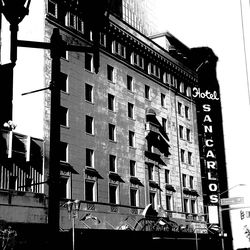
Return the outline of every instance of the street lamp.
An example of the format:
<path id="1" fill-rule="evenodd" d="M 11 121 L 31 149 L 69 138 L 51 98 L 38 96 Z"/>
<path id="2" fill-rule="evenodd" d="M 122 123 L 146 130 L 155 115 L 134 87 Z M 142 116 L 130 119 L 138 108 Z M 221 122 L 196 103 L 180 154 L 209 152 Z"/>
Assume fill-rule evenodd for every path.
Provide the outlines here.
<path id="1" fill-rule="evenodd" d="M 11 38 L 11 43 L 10 58 L 12 63 L 15 64 L 15 63 L 17 59 L 17 40 L 18 26 L 19 24 L 29 12 L 29 8 L 31 0 L 0 0 L 0 12 L 3 13 L 6 19 L 10 24 Z"/>
<path id="2" fill-rule="evenodd" d="M 17 53 L 17 40 L 18 26 L 19 24 L 29 12 L 29 6 L 31 0 L 0 0 L 0 15 L 4 14 L 4 16 L 9 23 L 10 35 L 10 61 L 12 62 L 0 66 L 0 73 L 5 83 L 2 87 L 2 92 L 4 92 L 4 98 L 0 98 L 5 100 L 4 103 L 1 100 L 1 107 L 5 106 L 1 111 L 0 126 L 2 126 L 4 122 L 9 121 L 7 120 L 12 120 L 12 110 L 13 88 L 13 70 L 16 63 Z M 0 24 L 2 17 L 0 16 Z M 1 33 L 1 26 L 0 31 Z"/>
<path id="3" fill-rule="evenodd" d="M 225 193 L 230 191 L 230 190 L 235 188 L 239 186 L 246 186 L 246 184 L 237 184 L 224 191 L 219 194 L 220 196 Z"/>
<path id="4" fill-rule="evenodd" d="M 194 228 L 195 238 L 195 242 L 196 250 L 200 249 L 199 248 L 198 241 L 198 237 L 197 232 L 198 228 Z"/>
<path id="5" fill-rule="evenodd" d="M 72 250 L 75 250 L 75 218 L 78 218 L 78 213 L 80 209 L 80 202 L 81 204 L 80 200 L 76 200 L 74 201 L 69 201 L 66 203 L 67 209 L 69 215 L 69 219 L 73 220 L 72 221 Z"/>
<path id="6" fill-rule="evenodd" d="M 220 193 L 218 193 L 219 209 L 219 218 L 220 230 L 221 238 L 222 250 L 226 249 L 225 248 L 224 243 L 224 236 L 225 236 L 223 224 L 222 207 L 221 200 L 221 196 L 225 193 L 230 191 L 230 190 L 235 188 L 239 186 L 246 186 L 246 184 L 239 184 L 235 185 L 228 189 Z"/>

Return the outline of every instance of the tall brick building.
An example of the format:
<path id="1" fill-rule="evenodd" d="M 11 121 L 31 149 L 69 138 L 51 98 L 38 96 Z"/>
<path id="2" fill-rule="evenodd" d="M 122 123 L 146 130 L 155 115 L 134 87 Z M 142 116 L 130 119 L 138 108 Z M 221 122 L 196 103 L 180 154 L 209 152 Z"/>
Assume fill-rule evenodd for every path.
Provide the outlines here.
<path id="1" fill-rule="evenodd" d="M 59 183 L 60 209 L 60 228 L 65 231 L 72 227 L 68 215 L 66 202 L 80 200 L 79 216 L 75 221 L 76 229 L 105 229 L 112 232 L 124 228 L 137 231 L 170 231 L 179 235 L 186 234 L 194 240 L 194 235 L 201 234 L 201 238 L 207 235 L 207 225 L 205 218 L 201 172 L 196 103 L 192 95 L 192 88 L 198 84 L 198 76 L 191 61 L 189 49 L 169 33 L 159 35 L 150 38 L 129 24 L 124 16 L 122 1 L 117 5 L 113 5 L 106 27 L 100 32 L 99 49 L 99 70 L 95 73 L 94 54 L 90 52 L 65 51 L 60 62 L 60 104 L 57 115 L 60 122 L 60 146 L 58 150 L 60 157 L 60 179 Z M 5 173 L 5 179 L 1 179 L 1 198 L 3 219 L 10 223 L 29 224 L 38 225 L 47 223 L 49 180 L 50 124 L 51 93 L 49 89 L 20 98 L 20 94 L 31 90 L 49 87 L 51 82 L 51 60 L 49 50 L 43 50 L 33 54 L 34 48 L 19 48 L 18 59 L 14 72 L 13 119 L 17 126 L 14 131 L 3 131 L 5 159 L 1 166 L 1 173 Z M 88 21 L 84 19 L 84 8 L 75 1 L 41 0 L 31 4 L 30 13 L 20 30 L 20 37 L 27 35 L 27 31 L 34 30 L 34 35 L 29 33 L 28 39 L 34 40 L 38 37 L 45 42 L 49 42 L 54 28 L 58 28 L 62 39 L 69 45 L 88 47 L 93 45 L 94 33 Z M 27 170 L 27 166 L 36 168 L 36 161 L 31 161 L 33 148 L 27 135 L 38 136 L 40 157 L 43 161 L 38 177 Z M 18 152 L 24 156 L 20 159 L 16 158 L 13 138 L 17 138 Z M 11 195 L 7 202 L 3 197 L 7 194 Z M 159 223 L 158 218 L 163 218 L 163 224 Z M 39 31 L 35 28 L 39 22 Z M 36 76 L 32 75 L 33 67 Z"/>

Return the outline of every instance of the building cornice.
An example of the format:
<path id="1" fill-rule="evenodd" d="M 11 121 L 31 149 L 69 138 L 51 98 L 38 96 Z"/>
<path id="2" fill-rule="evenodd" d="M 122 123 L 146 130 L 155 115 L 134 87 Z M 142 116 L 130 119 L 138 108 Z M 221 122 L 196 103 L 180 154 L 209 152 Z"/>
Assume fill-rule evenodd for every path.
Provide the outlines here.
<path id="1" fill-rule="evenodd" d="M 180 62 L 171 56 L 170 56 L 168 52 L 156 43 L 149 38 L 142 34 L 126 23 L 119 20 L 113 16 L 110 16 L 110 23 L 108 28 L 108 32 L 110 32 L 117 37 L 122 39 L 126 41 L 126 43 L 135 48 L 143 54 L 145 54 L 154 61 L 158 63 L 163 67 L 167 67 L 171 72 L 179 75 L 193 82 L 197 82 L 197 73 Z"/>

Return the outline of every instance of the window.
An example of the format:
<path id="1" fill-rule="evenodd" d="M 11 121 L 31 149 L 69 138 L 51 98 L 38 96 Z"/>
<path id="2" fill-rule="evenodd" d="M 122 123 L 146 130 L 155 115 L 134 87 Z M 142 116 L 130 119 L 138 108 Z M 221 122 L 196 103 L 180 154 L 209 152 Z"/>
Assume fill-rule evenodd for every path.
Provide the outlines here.
<path id="1" fill-rule="evenodd" d="M 150 192 L 149 195 L 150 203 L 152 204 L 152 208 L 155 209 L 156 207 L 156 193 L 154 192 Z"/>
<path id="2" fill-rule="evenodd" d="M 191 139 L 191 130 L 187 128 L 186 129 L 186 135 L 187 141 L 189 141 L 190 143 Z"/>
<path id="3" fill-rule="evenodd" d="M 68 158 L 68 144 L 64 142 L 60 142 L 60 155 L 59 153 L 60 157 L 60 161 L 67 162 Z"/>
<path id="4" fill-rule="evenodd" d="M 95 182 L 93 181 L 89 181 L 91 180 L 86 179 L 85 184 L 85 200 L 88 201 L 95 201 Z"/>
<path id="5" fill-rule="evenodd" d="M 93 33 L 91 29 L 89 32 L 89 37 L 90 41 L 93 41 Z"/>
<path id="6" fill-rule="evenodd" d="M 145 97 L 146 99 L 150 99 L 150 87 L 147 85 L 145 85 Z"/>
<path id="7" fill-rule="evenodd" d="M 94 151 L 92 149 L 86 148 L 86 166 L 89 167 L 94 167 Z"/>
<path id="8" fill-rule="evenodd" d="M 182 174 L 182 177 L 183 187 L 187 187 L 187 175 L 186 174 Z"/>
<path id="9" fill-rule="evenodd" d="M 114 68 L 112 66 L 108 65 L 107 66 L 107 78 L 109 81 L 114 82 Z"/>
<path id="10" fill-rule="evenodd" d="M 181 149 L 180 153 L 181 151 L 181 162 L 184 163 L 185 161 L 185 150 Z"/>
<path id="11" fill-rule="evenodd" d="M 153 176 L 154 170 L 153 165 L 148 165 L 148 179 L 150 180 L 154 180 L 154 174 Z"/>
<path id="12" fill-rule="evenodd" d="M 114 172 L 116 172 L 116 156 L 114 155 L 109 155 L 109 171 Z"/>
<path id="13" fill-rule="evenodd" d="M 187 213 L 189 212 L 189 205 L 188 207 L 189 202 L 188 199 L 184 198 L 184 205 L 183 203 L 184 207 L 184 212 Z"/>
<path id="14" fill-rule="evenodd" d="M 77 18 L 77 22 L 76 20 L 77 27 L 76 27 L 79 32 L 84 33 L 84 23 L 82 19 L 78 17 Z"/>
<path id="15" fill-rule="evenodd" d="M 135 145 L 135 133 L 133 131 L 129 131 L 129 145 L 130 147 L 134 147 Z"/>
<path id="16" fill-rule="evenodd" d="M 127 75 L 127 88 L 128 90 L 133 91 L 133 78 L 131 76 Z"/>
<path id="17" fill-rule="evenodd" d="M 191 166 L 192 162 L 192 152 L 188 152 L 188 164 L 190 164 Z"/>
<path id="18" fill-rule="evenodd" d="M 185 118 L 190 119 L 189 108 L 188 106 L 185 106 Z"/>
<path id="19" fill-rule="evenodd" d="M 192 190 L 194 187 L 194 178 L 195 177 L 191 176 L 189 178 L 189 185 Z"/>
<path id="20" fill-rule="evenodd" d="M 85 100 L 92 103 L 93 101 L 93 86 L 92 86 L 89 84 L 85 83 Z"/>
<path id="21" fill-rule="evenodd" d="M 166 210 L 172 210 L 172 196 L 170 195 L 166 195 Z"/>
<path id="22" fill-rule="evenodd" d="M 62 50 L 64 51 L 60 53 L 62 53 L 61 56 L 63 58 L 66 60 L 68 60 L 68 51 L 64 50 Z"/>
<path id="23" fill-rule="evenodd" d="M 167 130 L 167 120 L 164 118 L 162 118 L 162 126 L 165 133 Z"/>
<path id="24" fill-rule="evenodd" d="M 153 153 L 154 151 L 154 147 L 152 143 L 152 141 L 148 140 L 147 141 L 147 149 L 148 151 Z"/>
<path id="25" fill-rule="evenodd" d="M 11 189 L 16 190 L 17 176 L 9 176 L 9 189 Z"/>
<path id="26" fill-rule="evenodd" d="M 132 160 L 130 160 L 130 176 L 136 176 L 136 162 Z"/>
<path id="27" fill-rule="evenodd" d="M 178 102 L 177 107 L 178 110 L 177 111 L 179 115 L 182 115 L 182 103 Z"/>
<path id="28" fill-rule="evenodd" d="M 184 83 L 181 82 L 180 85 L 180 92 L 183 93 L 184 93 L 185 89 Z"/>
<path id="29" fill-rule="evenodd" d="M 60 73 L 59 77 L 60 81 L 60 90 L 66 92 L 68 91 L 68 75 L 61 72 Z"/>
<path id="30" fill-rule="evenodd" d="M 117 41 L 113 41 L 112 46 L 112 53 L 116 53 L 119 54 L 119 43 Z"/>
<path id="31" fill-rule="evenodd" d="M 67 198 L 68 183 L 69 179 L 68 177 L 64 176 L 60 176 L 59 181 L 59 188 L 58 186 L 59 193 L 59 197 L 62 198 Z"/>
<path id="32" fill-rule="evenodd" d="M 60 125 L 67 126 L 68 126 L 68 109 L 64 107 L 60 106 L 60 119 L 59 117 L 60 121 Z"/>
<path id="33" fill-rule="evenodd" d="M 170 182 L 170 170 L 166 169 L 165 170 L 165 183 L 169 184 Z"/>
<path id="34" fill-rule="evenodd" d="M 116 128 L 114 124 L 109 124 L 109 140 L 116 141 Z"/>
<path id="35" fill-rule="evenodd" d="M 49 0 L 48 3 L 48 13 L 53 16 L 56 17 L 57 17 L 57 4 L 54 2 Z"/>
<path id="36" fill-rule="evenodd" d="M 67 15 L 66 21 L 66 25 L 73 28 L 76 28 L 76 15 L 72 14 L 74 13 L 68 12 Z"/>
<path id="37" fill-rule="evenodd" d="M 91 54 L 85 53 L 85 69 L 91 72 L 93 72 L 93 55 Z"/>
<path id="38" fill-rule="evenodd" d="M 133 188 L 130 188 L 130 205 L 133 206 L 137 206 L 137 194 L 138 190 Z"/>
<path id="39" fill-rule="evenodd" d="M 112 185 L 110 182 L 109 187 L 109 202 L 112 204 L 118 204 L 118 186 L 112 183 Z"/>
<path id="40" fill-rule="evenodd" d="M 152 75 L 158 77 L 156 78 L 160 78 L 160 68 L 155 65 L 156 64 L 150 63 L 148 65 L 148 73 Z"/>
<path id="41" fill-rule="evenodd" d="M 108 109 L 112 111 L 115 111 L 115 99 L 114 95 L 110 94 L 108 94 Z"/>
<path id="42" fill-rule="evenodd" d="M 196 212 L 196 204 L 195 200 L 191 199 L 190 201 L 190 205 L 191 213 L 195 214 Z"/>
<path id="43" fill-rule="evenodd" d="M 120 43 L 116 41 L 113 41 L 112 46 L 112 53 L 116 54 L 124 58 L 126 58 L 126 47 Z"/>
<path id="44" fill-rule="evenodd" d="M 164 107 L 166 106 L 165 101 L 166 103 L 166 98 L 165 94 L 161 93 L 161 106 Z"/>
<path id="45" fill-rule="evenodd" d="M 184 137 L 183 129 L 184 131 L 184 129 L 182 125 L 179 125 L 179 135 L 182 140 Z"/>
<path id="46" fill-rule="evenodd" d="M 93 117 L 86 115 L 85 118 L 85 129 L 86 133 L 93 134 L 94 134 L 94 121 Z"/>
<path id="47" fill-rule="evenodd" d="M 100 45 L 104 46 L 105 48 L 106 46 L 106 34 L 105 34 L 102 32 L 100 32 Z"/>
<path id="48" fill-rule="evenodd" d="M 165 71 L 163 74 L 163 83 L 167 83 L 167 73 Z"/>
<path id="49" fill-rule="evenodd" d="M 134 117 L 134 104 L 130 103 L 128 103 L 128 117 L 133 119 Z"/>
<path id="50" fill-rule="evenodd" d="M 144 69 L 144 58 L 138 54 L 134 52 L 131 54 L 131 64 L 135 65 L 143 69 Z"/>
<path id="51" fill-rule="evenodd" d="M 170 73 L 164 72 L 163 75 L 163 83 L 168 84 L 172 83 L 171 82 L 171 77 Z"/>
<path id="52" fill-rule="evenodd" d="M 174 76 L 172 76 L 171 81 L 171 85 L 176 88 L 177 88 L 177 78 Z"/>
<path id="53" fill-rule="evenodd" d="M 186 91 L 186 95 L 189 97 L 191 97 L 191 88 L 189 87 L 187 87 Z"/>

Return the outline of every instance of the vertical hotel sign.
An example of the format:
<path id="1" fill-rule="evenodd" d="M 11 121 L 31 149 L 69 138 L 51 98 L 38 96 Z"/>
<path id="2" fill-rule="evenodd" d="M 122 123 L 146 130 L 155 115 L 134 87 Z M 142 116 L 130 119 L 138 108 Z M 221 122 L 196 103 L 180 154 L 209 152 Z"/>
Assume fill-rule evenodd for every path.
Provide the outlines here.
<path id="1" fill-rule="evenodd" d="M 202 181 L 204 197 L 204 202 L 208 207 L 213 206 L 218 207 L 219 203 L 219 196 L 218 173 L 218 168 L 217 159 L 218 155 L 216 151 L 216 123 L 221 120 L 216 117 L 221 113 L 217 111 L 220 106 L 220 100 L 219 95 L 217 90 L 209 88 L 210 89 L 195 87 L 194 86 L 192 94 L 197 104 L 197 108 L 198 130 L 199 135 L 201 167 Z"/>

